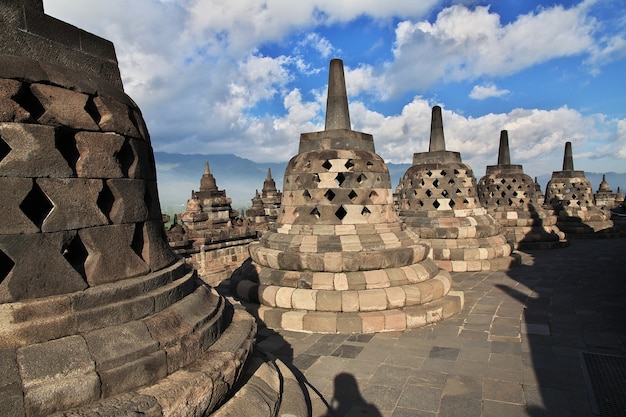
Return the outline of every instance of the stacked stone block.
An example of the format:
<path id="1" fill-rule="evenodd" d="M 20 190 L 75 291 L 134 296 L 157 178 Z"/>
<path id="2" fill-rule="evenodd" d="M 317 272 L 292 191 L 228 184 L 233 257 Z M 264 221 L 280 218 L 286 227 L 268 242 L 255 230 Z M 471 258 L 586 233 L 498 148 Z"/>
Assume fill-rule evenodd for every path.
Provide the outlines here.
<path id="1" fill-rule="evenodd" d="M 512 253 L 512 246 L 501 232 L 501 227 L 480 203 L 478 196 L 476 181 L 471 167 L 462 163 L 460 153 L 446 150 L 443 132 L 443 126 L 440 106 L 433 107 L 429 152 L 414 154 L 413 163 L 401 179 L 398 200 L 398 207 L 400 216 L 406 224 L 431 246 L 430 257 L 435 260 L 438 266 L 449 271 L 461 272 L 505 269 L 520 262 L 519 257 Z"/>
<path id="2" fill-rule="evenodd" d="M 264 234 L 259 243 L 250 247 L 251 260 L 231 277 L 232 288 L 242 299 L 258 303 L 258 316 L 271 328 L 328 333 L 369 333 L 413 328 L 447 318 L 459 311 L 463 301 L 462 294 L 451 291 L 450 275 L 436 266 L 427 256 L 429 249 L 415 234 L 404 226 L 394 212 L 389 172 L 384 162 L 375 152 L 372 135 L 351 130 L 341 60 L 332 60 L 330 67 L 326 131 L 301 134 L 299 153 L 289 162 L 285 172 L 281 211 L 276 228 Z"/>
<path id="3" fill-rule="evenodd" d="M 558 216 L 557 226 L 570 237 L 588 237 L 601 236 L 609 233 L 613 225 L 609 214 L 599 209 L 594 203 L 593 193 L 591 184 L 586 178 L 584 172 L 574 170 L 571 142 L 566 142 L 564 155 L 563 170 L 553 172 L 552 177 L 546 187 L 545 204 L 554 210 Z"/>
<path id="4" fill-rule="evenodd" d="M 508 131 L 501 131 L 498 161 L 497 165 L 487 166 L 486 175 L 481 178 L 478 184 L 479 199 L 481 203 L 502 226 L 507 240 L 513 244 L 515 248 L 547 248 L 562 247 L 566 245 L 565 234 L 556 227 L 557 218 L 553 211 L 544 209 L 537 199 L 534 182 L 531 177 L 525 174 L 521 165 L 511 165 L 510 158 Z"/>
<path id="5" fill-rule="evenodd" d="M 0 416 L 84 415 L 114 416 L 131 414 L 200 416 L 218 407 L 235 383 L 256 336 L 253 318 L 243 311 L 234 311 L 172 253 L 165 240 L 150 139 L 139 109 L 123 91 L 112 44 L 43 14 L 42 1 L 15 0 L 0 4 L 0 193 L 0 210 L 5 221 L 0 226 Z"/>

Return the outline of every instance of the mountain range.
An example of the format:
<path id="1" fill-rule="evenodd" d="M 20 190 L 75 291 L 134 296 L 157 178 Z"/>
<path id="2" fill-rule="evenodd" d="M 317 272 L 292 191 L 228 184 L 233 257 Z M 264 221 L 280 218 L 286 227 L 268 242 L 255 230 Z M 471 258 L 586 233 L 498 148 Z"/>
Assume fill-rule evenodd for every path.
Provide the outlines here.
<path id="1" fill-rule="evenodd" d="M 287 162 L 271 163 L 259 163 L 230 154 L 209 155 L 199 154 L 182 154 L 159 152 L 155 152 L 155 157 L 160 201 L 163 212 L 171 214 L 184 212 L 187 200 L 191 197 L 192 190 L 198 190 L 201 178 L 205 169 L 205 162 L 209 161 L 210 171 L 216 179 L 217 186 L 220 190 L 225 189 L 227 196 L 233 200 L 232 207 L 240 211 L 251 206 L 251 200 L 255 194 L 255 190 L 261 190 L 269 168 L 276 183 L 278 189 L 282 189 L 283 177 Z M 626 192 L 626 173 L 606 172 L 606 179 L 614 193 L 619 185 L 623 193 Z M 402 176 L 411 165 L 387 163 L 393 187 L 397 185 Z M 590 180 L 595 193 L 602 179 L 603 173 L 585 172 L 586 178 Z M 544 192 L 547 183 L 551 177 L 551 173 L 545 173 L 536 177 Z M 472 167 L 477 180 L 484 174 L 484 167 Z"/>

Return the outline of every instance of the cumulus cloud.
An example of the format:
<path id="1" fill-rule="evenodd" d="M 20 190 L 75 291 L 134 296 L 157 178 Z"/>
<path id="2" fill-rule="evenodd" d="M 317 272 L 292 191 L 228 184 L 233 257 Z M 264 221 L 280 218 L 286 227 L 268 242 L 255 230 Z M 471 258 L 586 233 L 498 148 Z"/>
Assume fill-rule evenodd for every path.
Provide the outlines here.
<path id="1" fill-rule="evenodd" d="M 500 97 L 506 95 L 510 93 L 510 91 L 506 89 L 499 89 L 496 85 L 489 83 L 481 85 L 475 85 L 471 91 L 469 95 L 470 98 L 478 100 L 481 100 L 492 97 Z"/>
<path id="2" fill-rule="evenodd" d="M 399 91 L 410 85 L 418 89 L 427 87 L 439 80 L 449 81 L 471 80 L 481 76 L 505 76 L 554 58 L 570 56 L 589 52 L 594 44 L 593 36 L 594 24 L 587 16 L 585 7 L 581 5 L 567 9 L 561 6 L 542 9 L 519 17 L 511 23 L 501 24 L 499 15 L 491 12 L 488 7 L 477 7 L 470 9 L 462 5 L 455 5 L 441 11 L 434 22 L 404 20 L 397 25 L 394 52 L 395 59 L 390 70 L 390 81 L 394 83 L 394 89 Z"/>

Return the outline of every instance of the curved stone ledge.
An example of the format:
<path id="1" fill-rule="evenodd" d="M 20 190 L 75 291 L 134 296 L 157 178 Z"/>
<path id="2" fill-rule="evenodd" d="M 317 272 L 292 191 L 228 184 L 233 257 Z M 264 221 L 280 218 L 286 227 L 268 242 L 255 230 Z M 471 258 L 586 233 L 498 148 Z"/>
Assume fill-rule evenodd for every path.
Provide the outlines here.
<path id="1" fill-rule="evenodd" d="M 407 266 L 421 261 L 427 257 L 427 246 L 422 243 L 406 247 L 352 251 L 345 251 L 340 247 L 333 247 L 334 251 L 322 252 L 286 252 L 265 247 L 260 244 L 251 244 L 250 249 L 250 256 L 257 264 L 278 270 L 301 271 L 351 272 L 400 267 Z M 346 246 L 351 246 L 351 242 L 344 242 Z"/>
<path id="2" fill-rule="evenodd" d="M 237 286 L 240 280 L 246 280 L 268 286 L 321 290 L 335 290 L 339 291 L 350 290 L 358 290 L 382 288 L 397 286 L 426 281 L 436 276 L 440 271 L 433 261 L 427 258 L 418 263 L 397 268 L 388 268 L 365 271 L 351 272 L 337 272 L 281 271 L 261 266 L 252 262 L 248 262 L 235 272 L 231 278 L 231 285 Z"/>
<path id="3" fill-rule="evenodd" d="M 210 348 L 203 350 L 197 358 L 186 366 L 144 387 L 122 394 L 107 398 L 91 404 L 55 414 L 55 416 L 73 417 L 98 415 L 107 416 L 129 415 L 129 413 L 159 417 L 172 416 L 200 417 L 208 415 L 223 403 L 233 388 L 253 347 L 256 328 L 254 318 L 241 309 L 236 309 L 230 323 L 218 340 Z"/>
<path id="4" fill-rule="evenodd" d="M 443 320 L 456 314 L 463 308 L 464 300 L 462 292 L 450 291 L 444 298 L 422 305 L 382 311 L 360 312 L 330 312 L 293 310 L 273 307 L 261 306 L 257 309 L 258 318 L 271 328 L 303 332 L 328 333 L 372 333 L 392 331 L 402 331 L 408 329 L 417 328 Z"/>
<path id="5" fill-rule="evenodd" d="M 84 291 L 64 295 L 12 303 L 0 304 L 0 347 L 5 348 L 14 348 L 31 343 L 40 343 L 56 339 L 80 332 L 84 332 L 141 319 L 164 309 L 191 293 L 196 287 L 194 273 L 189 271 L 181 259 L 176 264 L 157 272 L 143 276 L 89 288 Z"/>
<path id="6" fill-rule="evenodd" d="M 515 252 L 510 255 L 498 258 L 486 259 L 474 261 L 456 260 L 435 260 L 436 264 L 443 269 L 452 272 L 470 272 L 491 271 L 506 270 L 510 268 L 521 264 L 521 255 Z"/>

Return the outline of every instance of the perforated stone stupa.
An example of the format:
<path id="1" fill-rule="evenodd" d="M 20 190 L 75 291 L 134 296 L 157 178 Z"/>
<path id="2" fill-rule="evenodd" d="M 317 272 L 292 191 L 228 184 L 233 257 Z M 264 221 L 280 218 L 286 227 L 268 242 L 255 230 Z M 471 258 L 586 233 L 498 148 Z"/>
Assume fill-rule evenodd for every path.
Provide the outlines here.
<path id="1" fill-rule="evenodd" d="M 151 142 L 139 108 L 123 91 L 113 44 L 44 14 L 41 0 L 15 0 L 0 4 L 0 211 L 4 220 L 0 225 L 0 416 L 34 416 L 63 415 L 82 416 L 161 415 L 200 416 L 215 409 L 229 394 L 252 347 L 256 323 L 248 313 L 229 309 L 224 299 L 207 286 L 171 252 L 165 240 Z"/>
<path id="2" fill-rule="evenodd" d="M 505 269 L 519 262 L 519 257 L 512 255 L 512 247 L 501 232 L 501 227 L 479 202 L 476 181 L 471 167 L 462 163 L 461 156 L 458 152 L 446 151 L 445 144 L 441 108 L 435 105 L 432 111 L 432 117 L 429 152 L 414 153 L 413 164 L 401 178 L 398 203 L 400 216 L 409 227 L 431 246 L 431 256 L 441 268 L 451 271 L 476 271 Z"/>
<path id="3" fill-rule="evenodd" d="M 276 228 L 264 234 L 259 243 L 250 246 L 251 260 L 231 277 L 232 290 L 242 299 L 258 303 L 258 316 L 271 328 L 327 333 L 369 333 L 414 328 L 445 319 L 458 312 L 463 304 L 463 293 L 450 291 L 451 281 L 449 273 L 440 269 L 427 256 L 429 248 L 417 235 L 405 227 L 394 212 L 389 172 L 383 160 L 375 152 L 372 135 L 351 130 L 342 61 L 334 58 L 330 65 L 325 131 L 301 134 L 298 154 L 290 160 L 285 172 L 281 211 Z"/>
<path id="4" fill-rule="evenodd" d="M 557 218 L 553 211 L 544 209 L 536 198 L 535 184 L 532 178 L 524 173 L 522 165 L 511 165 L 510 160 L 510 153 L 508 135 L 506 130 L 501 130 L 497 165 L 486 166 L 486 175 L 478 181 L 478 189 L 480 202 L 499 223 L 503 226 L 506 238 L 517 248 L 546 248 L 561 247 L 566 245 L 565 234 L 556 227 Z"/>
<path id="5" fill-rule="evenodd" d="M 590 237 L 599 232 L 607 233 L 613 227 L 613 223 L 610 219 L 610 214 L 599 209 L 594 203 L 592 184 L 586 179 L 584 171 L 576 171 L 574 167 L 571 142 L 566 142 L 565 147 L 562 171 L 554 171 L 551 178 L 546 187 L 545 204 L 555 210 L 558 216 L 558 227 L 570 237 Z"/>

